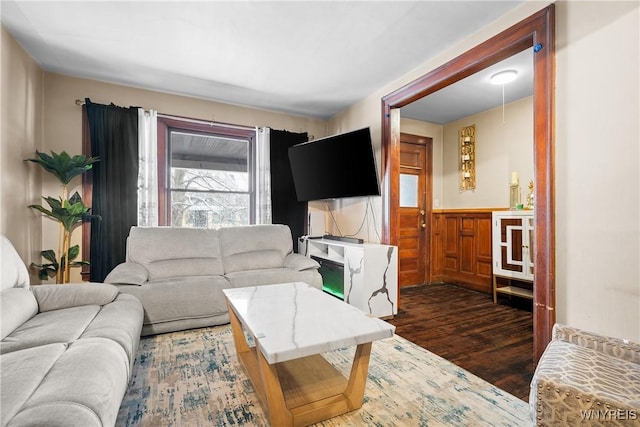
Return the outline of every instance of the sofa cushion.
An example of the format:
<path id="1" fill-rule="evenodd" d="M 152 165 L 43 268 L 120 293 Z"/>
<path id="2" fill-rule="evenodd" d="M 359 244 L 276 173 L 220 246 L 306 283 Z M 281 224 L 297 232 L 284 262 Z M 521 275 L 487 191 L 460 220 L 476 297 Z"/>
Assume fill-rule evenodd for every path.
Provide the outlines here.
<path id="1" fill-rule="evenodd" d="M 11 243 L 4 235 L 0 235 L 0 290 L 3 290 L 11 288 L 29 288 L 29 277 L 27 269 L 24 263 Z"/>
<path id="2" fill-rule="evenodd" d="M 285 257 L 284 263 L 284 267 L 297 271 L 302 271 L 311 269 L 316 270 L 320 267 L 319 263 L 313 259 L 300 254 L 295 253 L 291 253 Z"/>
<path id="3" fill-rule="evenodd" d="M 118 265 L 108 274 L 104 280 L 105 283 L 118 284 L 143 285 L 149 280 L 149 273 L 145 267 L 139 264 L 132 262 L 125 262 Z"/>
<path id="4" fill-rule="evenodd" d="M 34 308 L 35 299 L 29 290 L 29 277 L 28 272 L 24 263 L 11 243 L 4 235 L 0 235 L 0 331 L 1 339 L 3 339 L 20 325 L 29 319 L 37 313 L 37 302 L 35 305 L 35 313 Z"/>
<path id="5" fill-rule="evenodd" d="M 226 277 L 234 287 L 241 287 L 263 285 L 293 282 L 304 282 L 315 288 L 322 289 L 322 280 L 320 275 L 314 270 L 307 270 L 300 272 L 285 268 L 275 268 L 273 269 L 267 269 L 244 271 L 236 272 L 227 274 Z"/>
<path id="6" fill-rule="evenodd" d="M 143 319 L 143 309 L 142 305 L 138 299 L 131 295 L 120 293 L 112 303 L 105 305 L 82 333 L 79 339 L 94 338 L 107 338 L 119 344 L 123 349 L 127 355 L 130 361 L 130 369 L 132 368 L 135 358 L 140 338 Z"/>
<path id="7" fill-rule="evenodd" d="M 137 263 L 145 267 L 149 273 L 149 280 L 183 276 L 197 276 L 222 275 L 223 271 L 217 230 L 162 227 L 132 227 L 127 242 L 127 260 Z"/>
<path id="8" fill-rule="evenodd" d="M 161 279 L 154 280 L 143 286 L 119 285 L 120 291 L 133 295 L 139 299 L 144 307 L 144 325 L 188 319 L 202 318 L 227 313 L 226 300 L 221 290 L 232 287 L 224 276 L 194 276 L 188 277 Z"/>
<path id="9" fill-rule="evenodd" d="M 0 355 L 15 351 L 53 343 L 65 343 L 75 341 L 93 320 L 100 310 L 100 306 L 88 305 L 40 313 L 17 328 L 0 342 Z"/>
<path id="10" fill-rule="evenodd" d="M 129 362 L 124 350 L 115 342 L 101 338 L 86 338 L 71 343 L 47 373 L 37 388 L 14 418 L 9 425 L 72 426 L 115 426 L 118 410 L 128 383 L 127 375 Z"/>
<path id="11" fill-rule="evenodd" d="M 280 252 L 276 250 L 256 250 L 251 252 L 239 253 L 225 258 L 225 269 L 227 274 L 229 273 L 260 269 L 277 268 L 283 267 L 284 258 Z"/>
<path id="12" fill-rule="evenodd" d="M 4 339 L 8 335 L 25 322 L 35 316 L 38 310 L 38 304 L 33 294 L 29 289 L 23 288 L 10 288 L 0 291 L 0 327 L 1 335 L 0 339 Z"/>
<path id="13" fill-rule="evenodd" d="M 39 285 L 31 287 L 38 303 L 39 311 L 43 312 L 85 305 L 98 305 L 102 306 L 111 302 L 115 299 L 118 293 L 118 289 L 112 285 L 100 283 L 80 283 L 76 284 L 56 285 Z"/>
<path id="14" fill-rule="evenodd" d="M 284 225 L 250 225 L 252 226 L 232 227 L 219 229 L 219 235 L 225 274 L 241 271 L 283 267 L 285 256 L 292 252 L 293 246 L 291 234 L 289 227 Z"/>
<path id="15" fill-rule="evenodd" d="M 0 425 L 5 426 L 14 417 L 37 388 L 55 363 L 67 348 L 67 344 L 57 343 L 18 351 L 0 356 L 2 368 L 1 373 L 1 381 L 3 390 L 2 397 L 2 411 L 0 411 Z"/>

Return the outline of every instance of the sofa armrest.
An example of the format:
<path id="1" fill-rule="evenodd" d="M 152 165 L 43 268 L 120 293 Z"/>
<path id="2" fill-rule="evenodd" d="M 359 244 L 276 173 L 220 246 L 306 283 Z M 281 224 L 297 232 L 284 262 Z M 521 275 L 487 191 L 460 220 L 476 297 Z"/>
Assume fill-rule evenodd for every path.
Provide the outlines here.
<path id="1" fill-rule="evenodd" d="M 108 274 L 104 280 L 105 283 L 137 285 L 142 285 L 148 281 L 149 274 L 147 269 L 142 265 L 132 262 L 126 262 L 118 265 Z"/>
<path id="2" fill-rule="evenodd" d="M 565 325 L 561 324 L 555 324 L 552 333 L 553 340 L 559 340 L 595 350 L 611 356 L 638 364 L 640 364 L 640 344 L 635 343 L 625 340 L 601 335 Z"/>
<path id="3" fill-rule="evenodd" d="M 80 283 L 76 284 L 52 285 L 33 285 L 31 289 L 37 301 L 39 312 L 43 312 L 85 305 L 105 305 L 113 301 L 117 296 L 119 291 L 115 286 L 101 283 Z"/>
<path id="4" fill-rule="evenodd" d="M 284 267 L 289 268 L 296 271 L 302 271 L 310 269 L 318 269 L 319 265 L 317 261 L 303 255 L 295 253 L 291 253 L 286 256 L 284 260 Z"/>

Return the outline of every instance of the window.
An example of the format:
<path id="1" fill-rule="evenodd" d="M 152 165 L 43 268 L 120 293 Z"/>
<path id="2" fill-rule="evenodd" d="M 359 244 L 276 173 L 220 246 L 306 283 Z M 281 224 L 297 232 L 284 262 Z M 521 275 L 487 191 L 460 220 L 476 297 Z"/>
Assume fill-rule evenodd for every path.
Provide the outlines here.
<path id="1" fill-rule="evenodd" d="M 255 129 L 204 124 L 193 121 L 158 117 L 158 149 L 160 225 L 168 225 L 178 227 L 207 228 L 250 224 L 255 222 L 254 168 L 255 163 L 254 158 L 256 133 Z"/>

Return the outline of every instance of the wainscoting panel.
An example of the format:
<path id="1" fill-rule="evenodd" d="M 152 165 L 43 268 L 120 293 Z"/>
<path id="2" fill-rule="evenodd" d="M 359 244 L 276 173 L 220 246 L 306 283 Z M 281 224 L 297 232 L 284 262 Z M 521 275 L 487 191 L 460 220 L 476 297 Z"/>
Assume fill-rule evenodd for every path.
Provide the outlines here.
<path id="1" fill-rule="evenodd" d="M 441 282 L 456 283 L 469 288 L 488 293 L 492 293 L 492 247 L 491 212 L 497 209 L 479 209 L 463 210 L 441 210 L 433 211 L 432 216 L 431 245 L 431 276 L 432 282 Z"/>

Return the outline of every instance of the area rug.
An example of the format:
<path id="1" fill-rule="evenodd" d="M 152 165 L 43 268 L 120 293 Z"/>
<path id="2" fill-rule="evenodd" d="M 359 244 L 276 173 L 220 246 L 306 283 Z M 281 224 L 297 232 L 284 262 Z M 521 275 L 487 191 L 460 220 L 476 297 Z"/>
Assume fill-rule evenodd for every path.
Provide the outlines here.
<path id="1" fill-rule="evenodd" d="M 117 426 L 270 426 L 254 390 L 237 360 L 230 327 L 226 325 L 142 338 L 130 384 L 119 411 Z M 364 402 L 361 409 L 317 424 L 317 426 L 523 426 L 529 425 L 528 404 L 434 354 L 423 349 L 399 336 L 373 342 Z M 349 371 L 355 348 L 348 348 L 325 354 L 326 358 L 347 376 Z"/>

